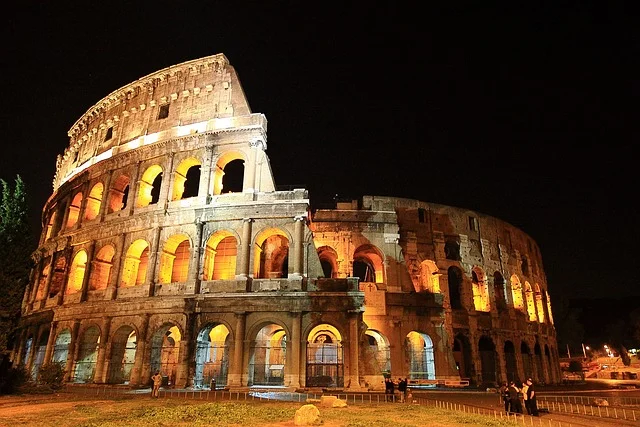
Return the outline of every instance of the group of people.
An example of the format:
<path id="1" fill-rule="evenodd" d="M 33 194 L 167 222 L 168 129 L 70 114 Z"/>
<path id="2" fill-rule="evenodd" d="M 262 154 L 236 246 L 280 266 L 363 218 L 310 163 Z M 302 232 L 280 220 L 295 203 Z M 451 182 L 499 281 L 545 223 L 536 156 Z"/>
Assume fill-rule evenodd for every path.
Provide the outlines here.
<path id="1" fill-rule="evenodd" d="M 397 387 L 399 394 L 399 398 L 401 403 L 407 402 L 408 388 L 408 378 L 398 378 Z M 394 401 L 395 390 L 396 384 L 391 378 L 385 378 L 385 389 L 386 401 Z"/>
<path id="2" fill-rule="evenodd" d="M 505 382 L 500 389 L 506 412 L 511 413 L 523 413 L 523 407 L 528 415 L 537 416 L 539 415 L 537 405 L 535 388 L 531 378 L 528 378 L 522 385 L 522 387 L 518 388 L 516 384 L 513 380 L 508 384 Z"/>

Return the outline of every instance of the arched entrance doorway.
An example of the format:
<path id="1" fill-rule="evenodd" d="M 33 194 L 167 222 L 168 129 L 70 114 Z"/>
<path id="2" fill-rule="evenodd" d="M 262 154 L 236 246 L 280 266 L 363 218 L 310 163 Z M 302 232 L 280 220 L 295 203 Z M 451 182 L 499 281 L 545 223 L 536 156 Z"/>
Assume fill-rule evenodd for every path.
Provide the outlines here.
<path id="1" fill-rule="evenodd" d="M 196 347 L 194 387 L 199 388 L 208 387 L 212 387 L 212 380 L 215 380 L 215 386 L 223 386 L 227 384 L 229 350 L 228 340 L 230 336 L 229 331 L 225 325 L 221 324 L 212 324 L 206 326 L 199 331 L 197 338 Z"/>
<path id="2" fill-rule="evenodd" d="M 100 330 L 95 326 L 90 326 L 84 333 L 80 342 L 80 347 L 78 353 L 78 357 L 76 361 L 73 376 L 74 380 L 73 381 L 77 383 L 85 383 L 92 382 L 94 377 L 95 369 L 97 358 L 98 349 L 100 342 Z"/>
<path id="3" fill-rule="evenodd" d="M 121 326 L 115 333 L 112 338 L 111 353 L 109 361 L 109 378 L 108 382 L 112 384 L 128 384 L 130 379 L 131 373 L 133 366 L 137 347 L 136 334 L 135 330 L 130 326 Z"/>
<path id="4" fill-rule="evenodd" d="M 465 379 L 471 381 L 473 380 L 473 367 L 471 355 L 471 348 L 469 340 L 465 335 L 459 334 L 454 338 L 453 350 L 453 354 L 457 369 L 461 379 Z"/>
<path id="5" fill-rule="evenodd" d="M 52 361 L 63 364 L 67 362 L 68 355 L 68 351 L 71 340 L 71 333 L 69 329 L 65 329 L 59 333 L 56 339 L 54 346 Z"/>
<path id="6" fill-rule="evenodd" d="M 435 363 L 432 339 L 426 334 L 413 331 L 405 337 L 405 350 L 409 368 L 408 379 L 435 379 Z"/>
<path id="7" fill-rule="evenodd" d="M 495 346 L 491 338 L 483 336 L 479 339 L 478 348 L 481 361 L 482 373 L 482 383 L 488 385 L 495 385 L 497 380 L 496 369 L 496 363 Z"/>
<path id="8" fill-rule="evenodd" d="M 518 378 L 518 374 L 516 354 L 515 348 L 514 344 L 510 341 L 506 341 L 504 345 L 504 351 L 506 366 L 506 371 L 507 381 L 516 381 Z"/>
<path id="9" fill-rule="evenodd" d="M 309 333 L 307 341 L 306 370 L 306 385 L 309 387 L 344 387 L 344 381 L 343 348 L 341 342 L 341 335 L 335 327 L 327 324 L 322 324 L 317 326 Z"/>
<path id="10" fill-rule="evenodd" d="M 279 325 L 275 324 L 270 324 L 261 328 L 252 344 L 250 352 L 249 381 L 249 385 L 259 385 L 280 386 L 284 386 L 284 370 L 286 362 L 286 344 L 287 338 L 285 330 Z"/>
<path id="11" fill-rule="evenodd" d="M 163 384 L 170 386 L 174 386 L 176 381 L 178 363 L 179 358 L 181 335 L 180 331 L 177 326 L 169 324 L 162 327 L 156 331 L 152 338 L 151 347 L 151 373 L 160 372 L 163 377 Z"/>
<path id="12" fill-rule="evenodd" d="M 31 370 L 31 375 L 33 379 L 36 379 L 40 368 L 44 362 L 44 358 L 47 344 L 49 336 L 49 331 L 47 331 L 41 335 L 36 347 L 35 352 L 34 359 Z"/>
<path id="13" fill-rule="evenodd" d="M 390 347 L 386 338 L 381 334 L 378 331 L 369 329 L 365 333 L 368 340 L 369 348 L 371 355 L 370 359 L 375 361 L 376 366 L 374 371 L 383 375 L 386 377 L 390 377 L 391 371 L 391 366 Z"/>

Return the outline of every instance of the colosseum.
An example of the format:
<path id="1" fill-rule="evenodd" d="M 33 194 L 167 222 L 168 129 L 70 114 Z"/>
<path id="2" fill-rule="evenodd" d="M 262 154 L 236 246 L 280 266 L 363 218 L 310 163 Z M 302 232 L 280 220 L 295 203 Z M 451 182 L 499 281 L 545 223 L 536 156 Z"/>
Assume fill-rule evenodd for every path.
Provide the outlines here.
<path id="1" fill-rule="evenodd" d="M 24 296 L 20 332 L 13 361 L 36 375 L 42 365 L 53 361 L 65 364 L 67 383 L 147 387 L 151 376 L 159 370 L 167 387 L 200 389 L 215 386 L 232 390 L 270 386 L 288 390 L 322 388 L 361 391 L 384 389 L 384 377 L 407 377 L 412 387 L 487 386 L 511 379 L 530 377 L 543 384 L 560 381 L 557 347 L 547 283 L 538 246 L 526 233 L 499 219 L 475 211 L 409 199 L 373 196 L 338 201 L 328 209 L 312 209 L 307 189 L 276 187 L 267 152 L 267 119 L 251 111 L 236 72 L 222 53 L 171 66 L 136 80 L 99 100 L 69 129 L 69 145 L 57 159 L 52 193 L 43 208 L 41 233 L 30 283 Z"/>

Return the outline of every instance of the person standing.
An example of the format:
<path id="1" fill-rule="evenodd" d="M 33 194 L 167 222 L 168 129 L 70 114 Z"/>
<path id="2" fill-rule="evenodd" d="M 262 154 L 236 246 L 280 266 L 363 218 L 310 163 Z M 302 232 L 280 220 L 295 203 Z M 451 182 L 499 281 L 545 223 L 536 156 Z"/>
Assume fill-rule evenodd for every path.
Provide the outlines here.
<path id="1" fill-rule="evenodd" d="M 162 383 L 162 376 L 159 371 L 156 371 L 156 372 L 151 378 L 153 382 L 152 395 L 152 397 L 157 398 L 159 397 L 159 389 Z"/>
<path id="2" fill-rule="evenodd" d="M 509 399 L 509 412 L 514 413 L 522 413 L 522 406 L 518 395 L 520 391 L 516 386 L 514 381 L 511 381 L 508 389 Z"/>
<path id="3" fill-rule="evenodd" d="M 405 379 L 399 378 L 398 381 L 398 389 L 400 396 L 400 402 L 403 403 L 407 400 L 406 399 L 407 382 Z"/>
<path id="4" fill-rule="evenodd" d="M 528 387 L 528 381 L 526 381 L 522 384 L 521 393 L 521 394 L 524 405 L 523 405 L 525 410 L 528 415 L 532 415 L 529 407 L 527 391 Z"/>
<path id="5" fill-rule="evenodd" d="M 536 395 L 534 386 L 531 378 L 528 378 L 527 383 L 528 387 L 527 390 L 527 394 L 528 410 L 529 414 L 535 416 L 539 416 L 537 405 Z"/>
<path id="6" fill-rule="evenodd" d="M 508 391 L 509 387 L 507 382 L 504 382 L 500 388 L 499 391 L 500 394 L 504 405 L 505 412 L 509 412 L 509 405 L 510 407 L 509 400 L 509 393 Z"/>

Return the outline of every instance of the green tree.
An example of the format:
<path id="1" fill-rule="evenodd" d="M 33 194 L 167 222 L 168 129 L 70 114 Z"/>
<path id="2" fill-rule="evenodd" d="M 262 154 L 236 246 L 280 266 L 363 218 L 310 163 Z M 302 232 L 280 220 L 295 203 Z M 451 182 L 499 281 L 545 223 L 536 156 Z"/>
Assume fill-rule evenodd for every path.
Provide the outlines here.
<path id="1" fill-rule="evenodd" d="M 24 183 L 19 175 L 15 179 L 15 184 L 12 188 L 5 180 L 0 179 L 2 193 L 0 203 L 0 357 L 5 360 L 11 351 L 13 345 L 14 335 L 18 325 L 24 293 L 29 281 L 29 277 L 32 266 L 31 254 L 34 247 L 28 219 L 27 195 Z"/>

